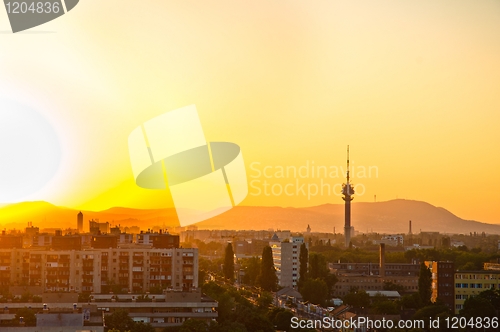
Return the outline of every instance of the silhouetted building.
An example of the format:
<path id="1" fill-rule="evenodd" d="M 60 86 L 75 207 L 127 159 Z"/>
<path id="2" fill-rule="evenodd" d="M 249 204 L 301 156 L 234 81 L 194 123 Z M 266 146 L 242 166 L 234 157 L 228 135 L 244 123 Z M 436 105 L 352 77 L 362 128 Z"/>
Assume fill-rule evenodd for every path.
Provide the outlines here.
<path id="1" fill-rule="evenodd" d="M 2 249 L 17 248 L 22 248 L 23 246 L 23 235 L 12 234 L 8 234 L 7 235 L 5 231 L 2 231 L 2 235 L 0 237 L 0 248 Z"/>
<path id="2" fill-rule="evenodd" d="M 94 221 L 93 219 L 89 221 L 89 231 L 90 233 L 95 235 L 100 234 L 108 234 L 109 232 L 109 222 L 99 222 L 98 218 Z"/>
<path id="3" fill-rule="evenodd" d="M 80 211 L 77 216 L 77 229 L 79 233 L 83 233 L 83 215 L 81 211 Z"/>
<path id="4" fill-rule="evenodd" d="M 62 236 L 60 232 L 60 230 L 56 235 L 52 237 L 52 242 L 50 247 L 54 250 L 81 250 L 82 248 L 82 244 L 81 237 L 78 235 L 68 235 Z"/>
<path id="5" fill-rule="evenodd" d="M 110 230 L 110 234 L 114 235 L 118 235 L 121 234 L 121 230 L 119 226 L 114 226 L 116 227 L 111 227 Z"/>
<path id="6" fill-rule="evenodd" d="M 261 257 L 264 247 L 269 245 L 269 241 L 253 239 L 249 240 L 239 240 L 233 241 L 233 245 L 234 251 L 236 258 Z"/>
<path id="7" fill-rule="evenodd" d="M 158 233 L 144 232 L 140 232 L 142 233 L 137 235 L 137 244 L 144 245 L 150 245 L 154 248 L 166 249 L 177 248 L 179 247 L 179 235 L 172 235 L 168 233 L 164 233 L 161 229 Z"/>
<path id="8" fill-rule="evenodd" d="M 94 248 L 98 249 L 98 248 L 102 249 L 113 248 L 117 248 L 118 241 L 118 237 L 114 235 L 110 235 L 107 234 L 103 235 L 93 235 L 92 238 L 91 247 Z"/>

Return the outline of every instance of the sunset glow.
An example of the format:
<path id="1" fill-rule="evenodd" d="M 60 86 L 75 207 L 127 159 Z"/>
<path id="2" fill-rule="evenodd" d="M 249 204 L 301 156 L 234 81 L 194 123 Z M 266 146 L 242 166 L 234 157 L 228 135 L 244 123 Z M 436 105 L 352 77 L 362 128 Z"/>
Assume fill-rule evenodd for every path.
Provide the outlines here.
<path id="1" fill-rule="evenodd" d="M 500 1 L 334 1 L 330 0 L 244 1 L 142 1 L 134 5 L 115 0 L 102 1 L 83 1 L 69 14 L 30 31 L 15 34 L 0 34 L 0 108 L 7 99 L 22 104 L 41 114 L 57 134 L 61 155 L 57 171 L 41 190 L 10 198 L 2 191 L 3 202 L 41 200 L 77 209 L 101 210 L 116 206 L 144 208 L 172 207 L 172 199 L 166 190 L 148 190 L 136 186 L 128 152 L 128 135 L 137 127 L 160 114 L 192 104 L 196 104 L 206 139 L 210 141 L 233 142 L 241 147 L 249 181 L 248 197 L 239 205 L 300 207 L 343 202 L 338 189 L 345 180 L 346 146 L 350 145 L 353 186 L 357 186 L 354 202 L 384 201 L 397 198 L 419 200 L 443 207 L 462 218 L 500 224 L 500 156 L 498 152 L 500 143 Z M 10 30 L 6 13 L 0 14 L 0 31 Z M 309 169 L 307 176 L 298 174 L 301 167 Z M 268 183 L 269 196 L 265 194 L 264 180 Z M 303 184 L 304 192 L 296 191 Z"/>

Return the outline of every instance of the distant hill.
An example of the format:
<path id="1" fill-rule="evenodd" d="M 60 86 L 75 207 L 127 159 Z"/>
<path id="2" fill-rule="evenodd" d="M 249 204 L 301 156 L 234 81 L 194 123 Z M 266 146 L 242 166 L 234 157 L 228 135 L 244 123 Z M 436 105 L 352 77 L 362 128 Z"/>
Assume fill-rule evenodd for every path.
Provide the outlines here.
<path id="1" fill-rule="evenodd" d="M 456 233 L 483 232 L 490 234 L 500 234 L 500 225 L 483 223 L 476 221 L 462 219 L 443 208 L 437 207 L 426 202 L 399 199 L 390 201 L 369 203 L 357 202 L 352 204 L 352 224 L 356 230 L 363 232 L 372 231 L 383 233 L 408 233 L 408 221 L 412 220 L 413 232 L 426 231 L 436 231 L 444 233 Z M 201 229 L 232 229 L 236 230 L 251 229 L 288 229 L 294 231 L 304 231 L 309 224 L 313 232 L 333 232 L 334 226 L 337 233 L 343 233 L 344 204 L 326 204 L 318 206 L 302 208 L 265 207 L 251 206 L 238 206 L 223 214 L 196 224 Z M 7 228 L 24 228 L 29 221 L 41 228 L 57 227 L 61 228 L 76 227 L 76 216 L 79 210 L 59 207 L 46 202 L 24 202 L 0 207 L 0 226 Z M 178 225 L 174 209 L 137 209 L 117 207 L 102 211 L 83 211 L 85 223 L 85 227 L 89 227 L 87 221 L 91 219 L 97 219 L 110 222 L 114 225 L 129 226 L 135 225 L 145 229 L 158 225 L 164 225 L 168 228 Z"/>
<path id="2" fill-rule="evenodd" d="M 460 218 L 443 208 L 437 207 L 425 202 L 399 199 L 389 201 L 369 203 L 357 202 L 352 204 L 351 224 L 357 230 L 363 232 L 372 231 L 382 233 L 407 233 L 409 228 L 408 221 L 412 220 L 413 233 L 424 231 L 436 231 L 444 233 L 455 233 L 484 232 L 490 234 L 500 234 L 500 225 L 483 223 Z M 318 206 L 303 208 L 259 207 L 237 207 L 221 215 L 197 224 L 199 228 L 253 229 L 266 229 L 270 228 L 289 229 L 293 231 L 305 231 L 309 223 L 313 232 L 333 232 L 333 227 L 339 233 L 343 233 L 344 221 L 344 204 L 326 204 Z"/>

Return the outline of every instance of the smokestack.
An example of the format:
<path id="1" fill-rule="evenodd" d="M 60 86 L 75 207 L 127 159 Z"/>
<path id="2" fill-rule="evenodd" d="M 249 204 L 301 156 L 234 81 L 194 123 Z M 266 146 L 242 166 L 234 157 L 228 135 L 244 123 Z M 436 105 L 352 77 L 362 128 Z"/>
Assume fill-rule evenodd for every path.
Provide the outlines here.
<path id="1" fill-rule="evenodd" d="M 381 277 L 385 277 L 385 243 L 380 243 L 380 259 L 379 276 Z"/>
<path id="2" fill-rule="evenodd" d="M 412 222 L 413 221 L 409 220 L 409 233 L 411 236 L 412 232 Z"/>

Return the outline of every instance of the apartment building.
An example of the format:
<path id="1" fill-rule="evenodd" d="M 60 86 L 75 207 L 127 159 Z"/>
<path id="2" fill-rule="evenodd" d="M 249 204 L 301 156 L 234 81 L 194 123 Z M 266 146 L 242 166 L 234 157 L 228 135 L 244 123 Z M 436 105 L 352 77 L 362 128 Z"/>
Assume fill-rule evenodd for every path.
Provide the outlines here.
<path id="1" fill-rule="evenodd" d="M 249 240 L 238 240 L 233 242 L 234 252 L 237 259 L 244 258 L 257 257 L 261 257 L 264 247 L 269 246 L 269 241 L 254 239 Z"/>
<path id="2" fill-rule="evenodd" d="M 483 291 L 494 288 L 496 289 L 500 289 L 500 271 L 494 270 L 485 270 L 481 271 L 458 271 L 454 273 L 454 308 L 455 314 L 458 314 L 467 299 L 477 295 Z"/>
<path id="3" fill-rule="evenodd" d="M 147 292 L 150 288 L 157 287 L 179 290 L 189 290 L 198 287 L 198 248 L 173 248 L 169 249 L 151 248 L 150 246 L 132 245 L 126 248 L 110 248 L 79 250 L 14 249 L 0 249 L 0 286 L 19 285 L 41 286 L 47 292 L 92 292 L 96 293 L 107 292 L 113 289 L 125 292 L 132 292 L 136 293 Z"/>
<path id="4" fill-rule="evenodd" d="M 24 308 L 29 307 L 37 313 L 37 326 L 31 328 L 23 327 L 22 331 L 33 332 L 40 331 L 59 332 L 64 325 L 64 331 L 89 331 L 102 332 L 107 316 L 117 310 L 124 309 L 134 321 L 139 322 L 149 323 L 158 330 L 172 326 L 179 326 L 188 319 L 199 319 L 208 322 L 218 317 L 217 311 L 218 303 L 198 290 L 183 292 L 169 290 L 161 294 L 149 294 L 145 296 L 141 294 L 96 294 L 92 295 L 89 302 L 77 303 L 74 294 L 65 294 L 55 293 L 45 294 L 42 303 L 11 303 L 5 304 L 3 309 L 0 313 L 0 324 L 7 323 L 13 319 L 18 311 Z M 18 327 L 14 328 L 2 327 L 1 330 L 11 331 L 21 331 Z M 58 329 L 51 329 L 57 325 Z"/>
<path id="5" fill-rule="evenodd" d="M 435 302 L 439 299 L 445 303 L 452 311 L 454 307 L 455 288 L 454 285 L 454 279 L 455 269 L 454 262 L 448 261 L 425 261 L 425 265 L 429 268 L 432 274 L 432 290 L 431 301 Z"/>
<path id="6" fill-rule="evenodd" d="M 290 237 L 281 241 L 278 237 L 276 233 L 268 244 L 272 247 L 273 260 L 276 271 L 279 286 L 284 287 L 296 287 L 299 279 L 300 263 L 299 259 L 300 253 L 300 248 L 304 241 L 304 237 Z"/>

